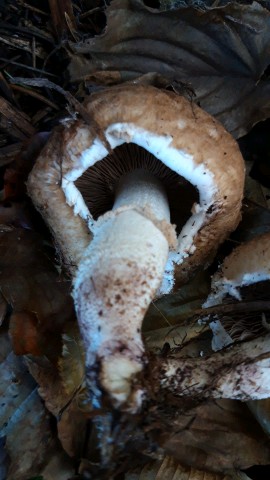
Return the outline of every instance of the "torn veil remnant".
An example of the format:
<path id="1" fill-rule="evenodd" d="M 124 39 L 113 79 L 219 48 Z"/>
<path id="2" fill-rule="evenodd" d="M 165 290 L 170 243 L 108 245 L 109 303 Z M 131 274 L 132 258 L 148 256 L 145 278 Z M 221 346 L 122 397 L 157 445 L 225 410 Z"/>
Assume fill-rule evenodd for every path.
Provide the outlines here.
<path id="1" fill-rule="evenodd" d="M 144 368 L 144 351 L 140 330 L 145 313 L 151 301 L 159 294 L 167 293 L 188 279 L 195 269 L 213 257 L 218 246 L 239 222 L 244 179 L 243 160 L 235 141 L 218 122 L 199 108 L 173 93 L 148 86 L 123 85 L 90 96 L 85 103 L 85 107 L 106 138 L 112 150 L 108 151 L 98 136 L 92 133 L 83 120 L 74 121 L 57 129 L 52 135 L 29 178 L 28 187 L 32 199 L 49 224 L 62 251 L 67 264 L 74 275 L 73 292 L 78 319 L 86 350 L 86 367 L 90 386 L 96 393 L 96 400 L 103 389 L 109 394 L 114 406 L 136 410 L 141 403 L 142 393 L 138 387 L 132 386 L 135 375 Z"/>

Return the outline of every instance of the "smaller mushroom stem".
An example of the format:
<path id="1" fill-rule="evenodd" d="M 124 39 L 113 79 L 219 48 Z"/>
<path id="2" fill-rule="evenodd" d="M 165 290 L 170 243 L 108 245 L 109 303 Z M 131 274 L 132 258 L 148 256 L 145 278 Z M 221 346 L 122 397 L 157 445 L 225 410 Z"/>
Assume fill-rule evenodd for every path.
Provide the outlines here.
<path id="1" fill-rule="evenodd" d="M 270 334 L 256 339 L 216 353 L 199 362 L 197 358 L 168 358 L 164 360 L 157 359 L 149 364 L 152 385 L 153 381 L 158 391 L 165 389 L 172 394 L 176 396 L 183 397 L 183 396 L 202 399 L 205 398 L 226 398 L 244 401 L 268 398 L 270 395 L 270 385 L 269 381 L 270 367 L 270 359 L 269 346 Z"/>
<path id="2" fill-rule="evenodd" d="M 136 170 L 121 179 L 116 195 L 115 203 L 112 211 L 98 219 L 93 240 L 87 250 L 79 266 L 75 280 L 73 294 L 79 323 L 86 350 L 86 366 L 88 379 L 96 397 L 101 395 L 100 386 L 109 394 L 115 406 L 118 407 L 128 401 L 128 408 L 136 410 L 141 402 L 142 391 L 132 391 L 132 381 L 135 375 L 144 368 L 144 349 L 141 336 L 141 326 L 146 311 L 161 283 L 169 251 L 169 243 L 159 225 L 165 222 L 171 229 L 169 208 L 166 193 L 160 181 L 146 171 Z"/>

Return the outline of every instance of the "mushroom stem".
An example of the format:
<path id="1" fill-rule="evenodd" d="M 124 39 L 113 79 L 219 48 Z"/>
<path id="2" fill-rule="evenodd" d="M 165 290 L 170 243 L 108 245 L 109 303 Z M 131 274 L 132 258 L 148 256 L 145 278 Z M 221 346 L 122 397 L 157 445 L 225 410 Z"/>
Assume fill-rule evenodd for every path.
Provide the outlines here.
<path id="1" fill-rule="evenodd" d="M 124 206 L 131 205 L 140 209 L 147 209 L 149 213 L 151 212 L 155 219 L 159 221 L 166 220 L 169 224 L 170 220 L 170 211 L 166 192 L 161 181 L 148 171 L 144 169 L 136 169 L 123 176 L 119 181 L 116 193 L 115 201 L 113 206 L 113 210 Z"/>
<path id="2" fill-rule="evenodd" d="M 269 398 L 270 394 L 269 374 L 270 370 L 270 360 L 269 345 L 270 335 L 266 335 L 251 341 L 242 343 L 234 347 L 219 352 L 205 358 L 203 362 L 198 362 L 198 358 L 176 358 L 158 359 L 149 365 L 151 378 L 151 383 L 155 384 L 176 396 L 185 396 L 202 399 L 205 398 L 222 398 L 237 399 L 242 401 Z M 160 380 L 155 382 L 156 373 Z"/>
<path id="3" fill-rule="evenodd" d="M 108 392 L 116 408 L 128 400 L 129 409 L 137 409 L 141 401 L 142 391 L 132 392 L 131 385 L 135 375 L 142 370 L 145 362 L 143 355 L 144 350 L 141 335 L 141 325 L 147 309 L 161 283 L 169 251 L 169 243 L 163 231 L 165 224 L 168 228 L 170 216 L 166 193 L 160 181 L 148 172 L 136 170 L 120 180 L 113 209 L 97 221 L 93 240 L 86 250 L 75 277 L 73 294 L 79 323 L 86 349 L 86 361 L 87 375 L 96 397 L 100 396 L 99 385 Z"/>

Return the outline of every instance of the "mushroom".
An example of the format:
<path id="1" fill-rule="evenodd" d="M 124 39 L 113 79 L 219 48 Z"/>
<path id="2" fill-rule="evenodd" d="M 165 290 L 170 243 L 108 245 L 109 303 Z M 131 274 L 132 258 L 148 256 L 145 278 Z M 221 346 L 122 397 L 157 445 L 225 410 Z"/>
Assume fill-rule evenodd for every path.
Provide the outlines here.
<path id="1" fill-rule="evenodd" d="M 186 281 L 198 267 L 206 264 L 214 255 L 218 246 L 239 223 L 244 179 L 244 164 L 236 142 L 214 118 L 176 94 L 149 86 L 122 85 L 92 95 L 85 101 L 85 108 L 97 129 L 96 133 L 84 120 L 72 121 L 55 130 L 37 162 L 28 181 L 28 190 L 35 204 L 50 226 L 69 269 L 73 276 L 73 294 L 77 316 L 86 351 L 86 372 L 95 401 L 99 405 L 102 392 L 106 391 L 115 407 L 137 409 L 141 404 L 143 392 L 132 383 L 146 362 L 141 334 L 142 321 L 149 305 L 156 296 L 168 293 Z M 190 190 L 191 194 L 189 201 L 186 194 Z"/>
<path id="2" fill-rule="evenodd" d="M 237 398 L 241 400 L 248 400 L 247 404 L 263 429 L 269 434 L 268 420 L 269 416 L 269 342 L 270 336 L 265 333 L 258 338 L 258 332 L 261 333 L 256 324 L 255 310 L 252 319 L 248 318 L 248 327 L 242 321 L 239 327 L 236 326 L 237 338 L 239 342 L 239 332 L 245 330 L 245 337 L 247 337 L 247 330 L 251 331 L 256 338 L 249 342 L 240 343 L 232 350 L 226 352 L 226 365 L 234 365 L 229 376 L 224 367 L 224 353 L 223 360 L 222 376 L 219 370 L 219 392 L 222 391 L 222 382 L 224 386 L 224 393 L 231 398 Z M 213 276 L 211 284 L 211 291 L 203 307 L 208 308 L 221 304 L 228 295 L 241 302 L 241 287 L 246 287 L 270 280 L 270 231 L 257 236 L 234 249 L 232 253 L 226 257 L 219 269 Z M 227 325 L 216 320 L 219 324 L 218 333 L 225 332 L 227 336 L 226 344 L 215 339 L 216 333 L 213 329 L 213 322 L 209 323 L 214 333 L 212 344 L 217 342 L 219 350 L 226 345 L 235 343 L 230 331 Z M 265 314 L 261 314 L 261 327 L 264 327 L 265 332 L 269 331 L 269 326 Z M 260 302 L 256 309 L 262 311 L 264 302 Z M 238 357 L 236 362 L 234 358 L 228 358 L 235 352 Z M 215 368 L 218 364 L 218 357 L 215 356 Z M 233 328 L 235 328 L 236 321 L 234 317 L 233 322 Z M 261 351 L 256 359 L 256 351 Z M 212 370 L 208 364 L 207 372 Z M 256 327 L 254 334 L 251 326 Z M 214 371 L 212 371 L 212 378 L 214 377 Z M 208 380 L 205 379 L 205 386 Z M 239 361 L 243 353 L 243 358 Z M 193 377 L 193 385 L 195 382 Z"/>
<path id="3" fill-rule="evenodd" d="M 218 272 L 214 274 L 211 284 L 211 291 L 206 301 L 202 306 L 205 308 L 221 304 L 226 295 L 230 295 L 240 301 L 241 299 L 241 294 L 239 290 L 242 287 L 251 285 L 260 282 L 270 280 L 270 232 L 258 236 L 234 249 L 232 253 L 226 257 Z"/>

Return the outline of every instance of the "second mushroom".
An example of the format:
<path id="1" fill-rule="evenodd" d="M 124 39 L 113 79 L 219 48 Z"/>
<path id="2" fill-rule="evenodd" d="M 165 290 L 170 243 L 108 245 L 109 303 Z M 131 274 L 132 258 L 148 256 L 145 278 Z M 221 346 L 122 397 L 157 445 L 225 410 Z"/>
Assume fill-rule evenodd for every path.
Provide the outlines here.
<path id="1" fill-rule="evenodd" d="M 146 361 L 141 333 L 143 319 L 152 300 L 159 295 L 168 293 L 186 281 L 199 266 L 206 265 L 213 257 L 219 245 L 239 223 L 244 179 L 244 164 L 236 142 L 217 121 L 195 105 L 171 92 L 159 90 L 153 87 L 128 85 L 109 89 L 93 95 L 85 103 L 85 107 L 96 128 L 95 132 L 84 120 L 71 121 L 53 132 L 30 175 L 27 188 L 35 204 L 50 226 L 63 255 L 67 267 L 73 275 L 73 294 L 77 316 L 86 351 L 86 370 L 90 388 L 97 405 L 104 391 L 108 394 L 114 406 L 134 410 L 139 409 L 144 393 L 133 384 L 137 374 L 142 371 Z"/>

